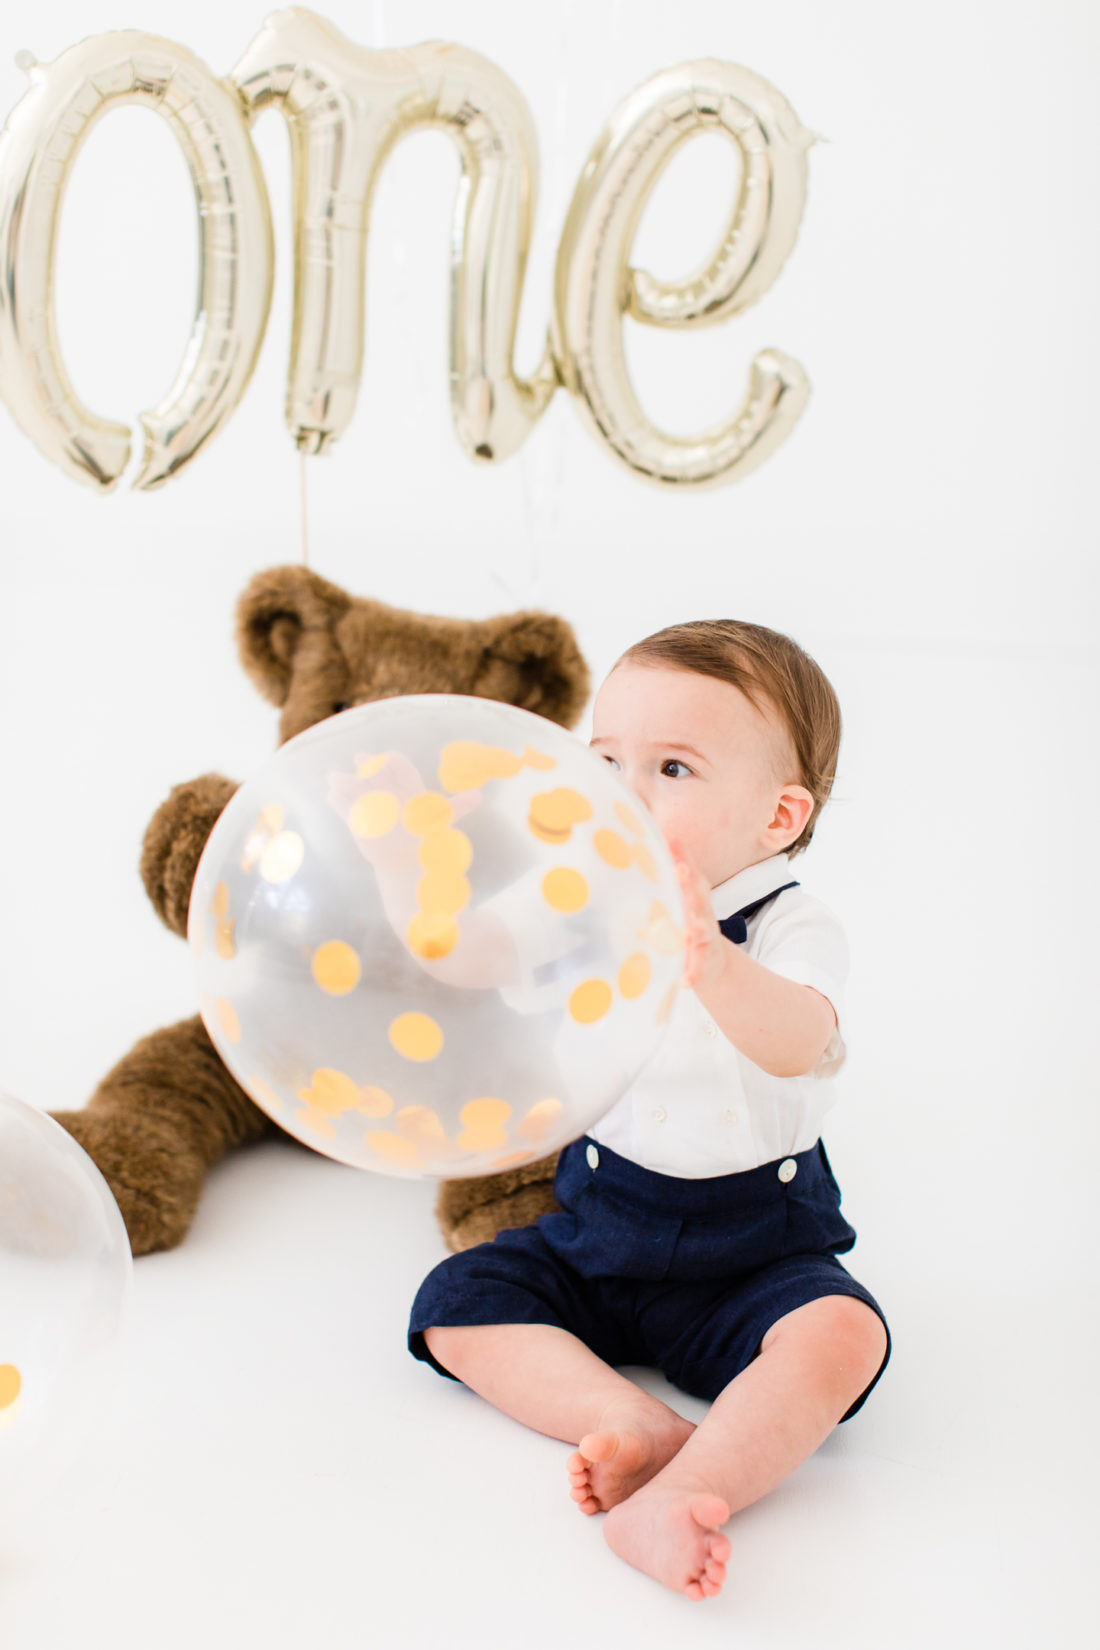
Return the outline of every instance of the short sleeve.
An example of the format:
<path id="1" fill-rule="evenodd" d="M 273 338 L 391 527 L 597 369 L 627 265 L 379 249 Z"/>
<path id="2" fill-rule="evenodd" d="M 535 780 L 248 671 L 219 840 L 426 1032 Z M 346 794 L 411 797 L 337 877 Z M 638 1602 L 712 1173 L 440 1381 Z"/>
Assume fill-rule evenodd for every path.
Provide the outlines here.
<path id="1" fill-rule="evenodd" d="M 826 998 L 833 1007 L 837 1022 L 830 1040 L 810 1077 L 835 1076 L 847 1057 L 843 1034 L 845 1014 L 844 995 L 849 969 L 849 950 L 846 936 L 838 918 L 822 902 L 793 889 L 765 913 L 749 952 L 758 962 L 780 976 L 813 988 Z"/>

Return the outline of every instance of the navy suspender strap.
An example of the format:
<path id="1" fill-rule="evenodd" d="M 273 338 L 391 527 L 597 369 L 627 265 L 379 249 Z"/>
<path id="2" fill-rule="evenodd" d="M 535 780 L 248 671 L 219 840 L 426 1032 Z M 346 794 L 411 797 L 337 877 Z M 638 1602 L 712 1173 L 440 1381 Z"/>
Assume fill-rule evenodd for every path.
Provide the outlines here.
<path id="1" fill-rule="evenodd" d="M 737 944 L 744 944 L 747 939 L 747 920 L 787 889 L 799 886 L 798 881 L 793 881 L 773 891 L 767 895 L 743 908 L 729 917 L 720 920 L 719 927 L 726 938 Z"/>

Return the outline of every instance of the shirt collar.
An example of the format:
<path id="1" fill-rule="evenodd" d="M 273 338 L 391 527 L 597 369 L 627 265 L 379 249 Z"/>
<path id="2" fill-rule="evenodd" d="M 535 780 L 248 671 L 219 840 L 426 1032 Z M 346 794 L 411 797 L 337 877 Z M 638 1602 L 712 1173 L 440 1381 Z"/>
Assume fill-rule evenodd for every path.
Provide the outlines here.
<path id="1" fill-rule="evenodd" d="M 782 887 L 791 880 L 788 874 L 789 858 L 786 853 L 780 853 L 745 868 L 713 889 L 711 896 L 715 916 L 720 922 L 748 905 Z"/>

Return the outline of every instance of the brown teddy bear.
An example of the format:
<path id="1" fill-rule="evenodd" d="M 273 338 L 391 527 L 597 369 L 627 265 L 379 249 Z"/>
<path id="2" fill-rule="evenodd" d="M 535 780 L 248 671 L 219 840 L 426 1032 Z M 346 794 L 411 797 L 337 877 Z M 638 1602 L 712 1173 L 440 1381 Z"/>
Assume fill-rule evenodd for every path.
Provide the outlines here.
<path id="1" fill-rule="evenodd" d="M 255 575 L 237 605 L 237 641 L 242 664 L 261 693 L 281 709 L 281 742 L 350 705 L 397 695 L 454 692 L 501 700 L 570 727 L 578 720 L 589 691 L 589 672 L 569 624 L 553 615 L 530 610 L 480 621 L 420 615 L 350 595 L 301 566 L 284 566 Z M 225 1068 L 197 1016 L 146 1036 L 107 1074 L 83 1110 L 53 1114 L 96 1161 L 119 1203 L 135 1255 L 174 1246 L 185 1236 L 207 1172 L 228 1149 L 276 1129 Z M 142 880 L 160 918 L 175 933 L 185 936 L 192 883 L 207 837 L 238 786 L 217 774 L 209 774 L 174 788 L 147 828 L 141 862 Z M 453 1250 L 489 1239 L 501 1228 L 526 1224 L 552 1208 L 553 1157 L 493 1176 L 443 1183 L 436 1208 L 444 1238 Z"/>

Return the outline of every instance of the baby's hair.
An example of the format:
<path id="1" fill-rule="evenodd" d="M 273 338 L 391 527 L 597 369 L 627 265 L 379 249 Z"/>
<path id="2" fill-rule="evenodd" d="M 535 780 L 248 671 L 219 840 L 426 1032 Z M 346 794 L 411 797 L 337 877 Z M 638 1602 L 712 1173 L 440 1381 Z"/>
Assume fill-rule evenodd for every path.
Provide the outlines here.
<path id="1" fill-rule="evenodd" d="M 798 781 L 811 793 L 815 804 L 801 834 L 785 851 L 791 858 L 809 845 L 819 815 L 830 794 L 835 777 L 841 734 L 841 714 L 836 694 L 820 666 L 789 637 L 763 626 L 732 620 L 698 620 L 670 626 L 632 645 L 615 664 L 663 665 L 717 678 L 736 687 L 762 712 L 761 696 L 774 708 L 790 736 L 799 772 Z"/>

